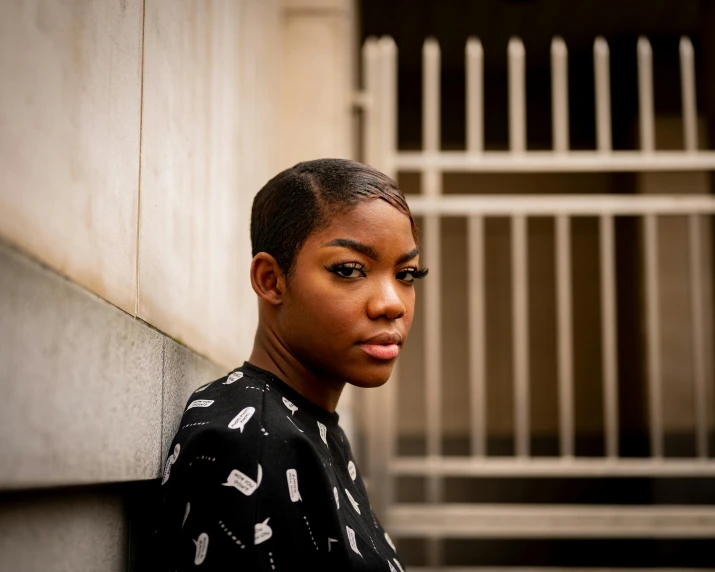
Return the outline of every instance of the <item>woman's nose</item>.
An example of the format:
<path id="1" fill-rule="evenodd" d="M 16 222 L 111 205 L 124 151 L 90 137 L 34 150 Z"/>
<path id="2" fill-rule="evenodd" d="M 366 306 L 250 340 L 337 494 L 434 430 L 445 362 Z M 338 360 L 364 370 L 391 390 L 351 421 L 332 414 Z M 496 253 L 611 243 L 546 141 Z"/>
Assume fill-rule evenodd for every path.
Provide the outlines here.
<path id="1" fill-rule="evenodd" d="M 368 315 L 371 319 L 377 319 L 381 317 L 385 317 L 389 319 L 397 319 L 403 316 L 406 311 L 406 306 L 397 289 L 398 284 L 382 282 L 374 291 L 369 300 L 367 309 Z"/>

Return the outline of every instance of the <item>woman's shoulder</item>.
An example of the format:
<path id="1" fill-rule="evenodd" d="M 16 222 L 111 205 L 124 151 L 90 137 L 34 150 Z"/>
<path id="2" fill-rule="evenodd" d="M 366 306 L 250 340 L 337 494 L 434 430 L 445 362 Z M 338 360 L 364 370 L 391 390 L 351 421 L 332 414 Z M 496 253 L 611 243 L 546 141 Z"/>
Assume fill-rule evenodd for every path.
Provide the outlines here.
<path id="1" fill-rule="evenodd" d="M 245 433 L 251 420 L 260 419 L 264 406 L 265 384 L 247 372 L 236 370 L 211 382 L 204 384 L 192 392 L 186 401 L 178 431 L 187 430 L 187 433 L 198 436 L 207 433 L 225 432 L 229 435 L 236 430 L 240 435 Z"/>
<path id="2" fill-rule="evenodd" d="M 187 403 L 187 407 L 193 399 L 197 399 L 200 397 L 209 399 L 213 396 L 223 396 L 233 398 L 248 395 L 242 390 L 258 390 L 265 389 L 268 384 L 265 380 L 255 373 L 252 369 L 242 366 L 231 371 L 222 377 L 204 384 L 200 386 L 192 392 Z"/>
<path id="3" fill-rule="evenodd" d="M 249 369 L 238 368 L 227 375 L 201 386 L 192 393 L 187 400 L 176 435 L 175 442 L 189 442 L 206 441 L 235 443 L 258 438 L 272 445 L 271 449 L 281 445 L 290 448 L 297 441 L 304 440 L 310 433 L 319 432 L 318 424 L 310 423 L 300 415 L 293 415 L 298 409 L 267 381 L 256 375 Z"/>

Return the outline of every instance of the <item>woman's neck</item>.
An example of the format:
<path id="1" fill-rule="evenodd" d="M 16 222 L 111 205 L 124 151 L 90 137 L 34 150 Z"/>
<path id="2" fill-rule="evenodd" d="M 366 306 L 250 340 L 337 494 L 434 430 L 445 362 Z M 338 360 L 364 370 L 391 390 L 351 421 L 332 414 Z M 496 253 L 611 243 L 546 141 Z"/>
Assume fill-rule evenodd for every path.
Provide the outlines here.
<path id="1" fill-rule="evenodd" d="M 293 356 L 288 349 L 273 332 L 259 324 L 255 338 L 253 350 L 248 361 L 252 364 L 274 374 L 314 404 L 332 413 L 336 408 L 345 383 L 328 379 L 324 376 L 318 375 L 306 367 Z"/>

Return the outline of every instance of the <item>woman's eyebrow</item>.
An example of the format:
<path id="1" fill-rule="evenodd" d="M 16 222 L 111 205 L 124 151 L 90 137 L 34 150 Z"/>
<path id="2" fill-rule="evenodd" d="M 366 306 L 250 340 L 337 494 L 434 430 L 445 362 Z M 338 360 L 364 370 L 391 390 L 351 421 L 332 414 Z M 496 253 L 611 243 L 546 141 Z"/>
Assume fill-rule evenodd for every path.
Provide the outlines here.
<path id="1" fill-rule="evenodd" d="M 375 249 L 368 245 L 350 239 L 342 238 L 338 238 L 322 245 L 322 247 L 342 247 L 350 249 L 360 253 L 378 262 L 379 257 Z"/>
<path id="2" fill-rule="evenodd" d="M 411 260 L 417 257 L 420 249 L 416 248 L 400 256 L 396 262 L 395 266 L 402 264 Z"/>
<path id="3" fill-rule="evenodd" d="M 360 253 L 376 261 L 379 261 L 379 255 L 373 247 L 350 239 L 340 238 L 331 241 L 322 245 L 322 247 L 342 247 L 350 249 Z M 411 260 L 418 256 L 420 250 L 416 248 L 401 255 L 395 263 L 396 266 L 402 264 Z"/>

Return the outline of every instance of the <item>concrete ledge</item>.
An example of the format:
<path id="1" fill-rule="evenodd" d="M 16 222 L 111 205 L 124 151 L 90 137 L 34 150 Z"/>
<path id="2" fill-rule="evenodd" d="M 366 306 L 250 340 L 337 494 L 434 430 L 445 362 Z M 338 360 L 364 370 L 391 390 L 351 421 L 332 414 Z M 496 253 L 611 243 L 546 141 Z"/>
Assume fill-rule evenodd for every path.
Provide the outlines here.
<path id="1" fill-rule="evenodd" d="M 162 443 L 170 441 L 186 398 L 192 389 L 220 375 L 219 371 L 207 361 L 103 300 L 75 285 L 0 241 L 0 439 L 0 488 L 9 489 L 153 479 L 160 474 Z"/>
<path id="2" fill-rule="evenodd" d="M 227 371 L 204 359 L 185 347 L 166 337 L 165 342 L 164 363 L 162 449 L 161 462 L 157 475 L 163 470 L 163 461 L 167 456 L 169 447 L 174 436 L 179 427 L 180 419 L 189 396 L 197 388 L 226 374 Z M 240 361 L 235 367 L 241 365 L 244 361 Z"/>

